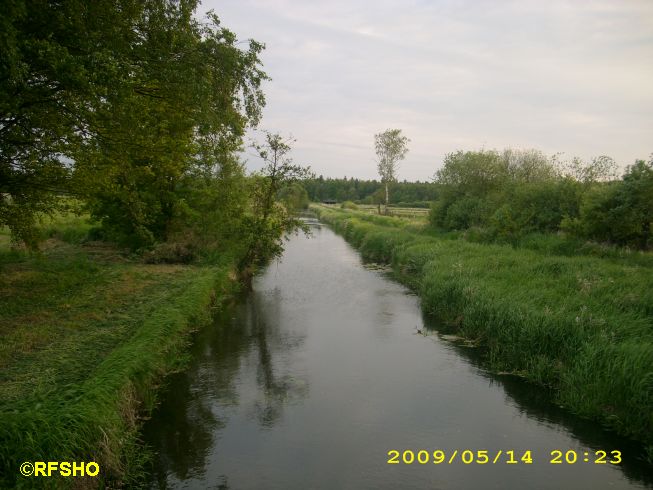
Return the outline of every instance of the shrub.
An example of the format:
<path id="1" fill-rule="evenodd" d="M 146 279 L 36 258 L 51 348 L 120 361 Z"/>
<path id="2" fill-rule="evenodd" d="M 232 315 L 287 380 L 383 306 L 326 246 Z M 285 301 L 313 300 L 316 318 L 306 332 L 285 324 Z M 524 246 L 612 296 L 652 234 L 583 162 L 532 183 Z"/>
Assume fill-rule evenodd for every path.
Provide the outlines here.
<path id="1" fill-rule="evenodd" d="M 644 249 L 650 246 L 652 224 L 653 220 L 653 159 L 647 163 L 641 160 L 628 169 L 622 180 L 594 186 L 584 197 L 581 208 L 579 221 L 575 223 L 570 222 L 566 224 L 567 228 L 582 236 L 596 240 L 609 241 L 617 244 L 633 246 Z"/>

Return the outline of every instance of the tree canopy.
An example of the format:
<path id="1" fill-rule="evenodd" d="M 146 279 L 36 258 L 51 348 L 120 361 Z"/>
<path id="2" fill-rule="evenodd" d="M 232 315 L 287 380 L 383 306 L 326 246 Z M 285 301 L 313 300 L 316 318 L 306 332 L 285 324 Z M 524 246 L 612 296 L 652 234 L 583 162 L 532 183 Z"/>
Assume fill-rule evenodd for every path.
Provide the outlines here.
<path id="1" fill-rule="evenodd" d="M 442 168 L 436 172 L 435 179 L 440 186 L 438 199 L 433 204 L 430 218 L 433 225 L 444 230 L 467 230 L 472 228 L 489 239 L 513 239 L 532 232 L 566 232 L 576 237 L 646 249 L 651 246 L 651 224 L 653 217 L 653 161 L 639 160 L 625 172 L 621 179 L 616 178 L 616 163 L 608 156 L 599 156 L 587 162 L 575 157 L 570 162 L 560 162 L 556 156 L 548 157 L 535 150 L 509 150 L 501 152 L 484 150 L 478 151 L 459 151 L 446 155 Z"/>
<path id="2" fill-rule="evenodd" d="M 235 34 L 223 27 L 213 13 L 202 23 L 194 17 L 197 1 L 133 0 L 110 2 L 10 0 L 4 4 L 0 53 L 0 225 L 8 225 L 17 239 L 28 241 L 36 216 L 54 211 L 66 201 L 59 198 L 63 193 L 84 198 L 93 217 L 137 246 L 166 238 L 171 221 L 180 208 L 180 183 L 189 173 L 217 171 L 241 145 L 245 127 L 258 124 L 265 99 L 260 85 L 268 78 L 259 65 L 262 44 L 251 40 L 246 50 L 240 48 Z"/>

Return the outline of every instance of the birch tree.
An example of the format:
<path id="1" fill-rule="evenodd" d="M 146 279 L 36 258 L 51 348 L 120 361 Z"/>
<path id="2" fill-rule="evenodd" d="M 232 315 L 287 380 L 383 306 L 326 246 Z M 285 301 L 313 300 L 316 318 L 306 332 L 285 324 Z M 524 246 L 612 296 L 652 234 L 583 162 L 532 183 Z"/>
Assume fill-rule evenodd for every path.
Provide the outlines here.
<path id="1" fill-rule="evenodd" d="M 385 213 L 388 214 L 389 192 L 389 183 L 397 181 L 397 172 L 400 161 L 404 159 L 408 151 L 407 145 L 410 140 L 401 134 L 401 129 L 389 129 L 375 135 L 375 149 L 377 157 L 377 162 L 378 170 L 385 188 Z"/>

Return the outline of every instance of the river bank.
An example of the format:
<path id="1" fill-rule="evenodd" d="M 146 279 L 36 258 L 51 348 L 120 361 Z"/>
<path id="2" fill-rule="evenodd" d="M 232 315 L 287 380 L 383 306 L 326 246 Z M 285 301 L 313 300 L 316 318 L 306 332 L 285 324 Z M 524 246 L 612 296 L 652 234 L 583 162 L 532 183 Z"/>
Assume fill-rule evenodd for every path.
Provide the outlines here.
<path id="1" fill-rule="evenodd" d="M 142 475 L 143 453 L 139 441 L 140 422 L 154 406 L 158 387 L 164 376 L 185 367 L 190 333 L 210 321 L 214 309 L 238 289 L 233 258 L 226 254 L 220 260 L 209 265 L 149 264 L 106 243 L 78 241 L 86 232 L 73 226 L 49 239 L 40 254 L 10 251 L 7 235 L 0 236 L 0 333 L 3 339 L 0 356 L 0 487 L 7 488 L 133 486 Z M 96 461 L 101 470 L 96 478 L 22 477 L 18 470 L 24 461 Z"/>
<path id="2" fill-rule="evenodd" d="M 487 348 L 487 363 L 493 370 L 513 372 L 539 384 L 552 388 L 556 403 L 579 415 L 599 421 L 620 433 L 644 443 L 653 457 L 653 329 L 653 274 L 650 268 L 631 263 L 588 257 L 567 257 L 541 254 L 533 250 L 517 249 L 507 246 L 471 243 L 463 240 L 446 240 L 420 231 L 406 220 L 378 217 L 361 213 L 314 207 L 321 220 L 329 224 L 359 250 L 366 260 L 391 264 L 398 278 L 419 292 L 424 312 L 437 318 L 452 330 Z"/>

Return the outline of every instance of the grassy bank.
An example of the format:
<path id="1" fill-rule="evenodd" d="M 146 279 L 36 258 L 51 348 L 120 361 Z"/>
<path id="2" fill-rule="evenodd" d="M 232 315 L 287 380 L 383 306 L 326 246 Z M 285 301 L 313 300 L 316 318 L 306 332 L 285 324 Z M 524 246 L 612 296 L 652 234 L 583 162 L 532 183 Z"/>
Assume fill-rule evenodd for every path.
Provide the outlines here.
<path id="1" fill-rule="evenodd" d="M 235 290 L 233 260 L 225 255 L 221 262 L 203 266 L 191 265 L 146 264 L 107 244 L 82 241 L 88 225 L 78 222 L 46 231 L 50 236 L 39 255 L 10 251 L 7 234 L 0 234 L 0 433 L 0 488 L 57 487 L 99 487 L 102 481 L 113 486 L 133 484 L 143 459 L 138 443 L 139 417 L 153 407 L 157 385 L 165 374 L 183 367 L 189 332 L 210 320 L 210 309 Z M 101 467 L 100 479 L 21 477 L 18 466 L 25 461 L 97 461 Z"/>
<path id="2" fill-rule="evenodd" d="M 653 269 L 646 260 L 554 255 L 536 250 L 505 245 L 473 243 L 466 240 L 429 234 L 409 220 L 376 216 L 316 207 L 320 217 L 360 250 L 365 259 L 392 264 L 399 278 L 419 291 L 424 310 L 464 336 L 486 347 L 488 365 L 497 370 L 515 372 L 534 382 L 551 387 L 558 403 L 583 416 L 598 420 L 619 432 L 645 443 L 653 458 Z"/>

